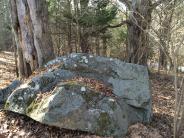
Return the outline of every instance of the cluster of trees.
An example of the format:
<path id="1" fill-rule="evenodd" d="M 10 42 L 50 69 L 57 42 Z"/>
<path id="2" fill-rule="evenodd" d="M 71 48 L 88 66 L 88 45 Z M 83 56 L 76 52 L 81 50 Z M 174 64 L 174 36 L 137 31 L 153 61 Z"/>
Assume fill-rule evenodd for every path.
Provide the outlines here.
<path id="1" fill-rule="evenodd" d="M 108 32 L 108 28 L 112 28 L 109 23 L 113 21 L 116 17 L 117 13 L 117 7 L 111 4 L 109 0 L 92 0 L 94 1 L 86 0 L 68 0 L 56 1 L 50 0 L 49 3 L 49 10 L 52 30 L 51 30 L 54 41 L 57 48 L 56 50 L 58 54 L 64 54 L 73 52 L 94 53 L 106 55 L 107 47 L 107 41 L 111 36 L 112 35 Z M 100 51 L 100 40 L 102 40 L 102 46 Z M 57 29 L 60 28 L 59 30 Z"/>
<path id="2" fill-rule="evenodd" d="M 182 65 L 183 59 L 182 47 L 183 45 L 183 34 L 182 30 L 183 26 L 183 10 L 184 2 L 181 0 L 46 0 L 41 1 L 15 0 L 9 0 L 11 1 L 1 0 L 1 10 L 0 19 L 1 17 L 0 40 L 1 48 L 7 45 L 10 45 L 11 33 L 11 28 L 12 28 L 16 45 L 19 64 L 19 77 L 28 76 L 37 68 L 43 65 L 47 61 L 57 56 L 74 52 L 92 53 L 97 55 L 117 57 L 125 61 L 137 64 L 147 65 L 148 61 L 158 63 L 158 69 L 172 69 L 174 66 L 174 58 L 177 57 L 177 64 Z M 10 14 L 12 18 L 8 18 Z"/>
<path id="3" fill-rule="evenodd" d="M 174 59 L 177 58 L 178 65 L 183 66 L 183 59 L 184 53 L 182 52 L 183 44 L 183 38 L 184 36 L 182 31 L 180 30 L 184 27 L 183 24 L 183 18 L 180 16 L 183 16 L 182 12 L 183 10 L 183 1 L 179 0 L 174 0 L 170 1 L 166 1 L 161 4 L 158 8 L 154 10 L 154 18 L 152 26 L 152 33 L 154 36 L 154 41 L 158 44 L 152 43 L 158 47 L 157 50 L 159 54 L 158 55 L 159 58 L 156 59 L 159 64 L 158 69 L 162 68 L 163 69 L 173 69 L 174 65 Z"/>

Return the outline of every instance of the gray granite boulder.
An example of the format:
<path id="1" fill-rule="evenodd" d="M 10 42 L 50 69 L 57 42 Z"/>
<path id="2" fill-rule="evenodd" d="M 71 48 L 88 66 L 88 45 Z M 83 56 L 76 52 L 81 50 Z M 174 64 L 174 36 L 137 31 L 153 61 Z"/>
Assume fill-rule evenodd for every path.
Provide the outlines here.
<path id="1" fill-rule="evenodd" d="M 85 131 L 99 135 L 104 136 L 123 137 L 126 133 L 129 125 L 138 122 L 150 122 L 152 116 L 151 93 L 147 68 L 143 66 L 122 62 L 120 60 L 84 54 L 73 54 L 66 56 L 57 58 L 47 63 L 44 67 L 48 68 L 48 72 L 38 75 L 16 89 L 8 98 L 6 102 L 5 109 L 8 110 L 26 115 L 37 121 L 41 122 L 41 123 L 68 129 Z M 72 79 L 78 77 L 92 79 L 96 80 L 112 90 L 110 94 L 106 94 L 103 90 L 96 90 L 95 88 L 91 87 L 85 83 L 74 81 Z"/>

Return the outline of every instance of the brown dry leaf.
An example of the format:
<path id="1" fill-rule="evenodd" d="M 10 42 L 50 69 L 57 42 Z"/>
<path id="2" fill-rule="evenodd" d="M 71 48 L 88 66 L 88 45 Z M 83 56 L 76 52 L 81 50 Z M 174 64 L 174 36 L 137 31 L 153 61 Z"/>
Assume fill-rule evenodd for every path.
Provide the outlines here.
<path id="1" fill-rule="evenodd" d="M 102 82 L 94 79 L 81 77 L 75 77 L 75 78 L 68 80 L 62 81 L 63 83 L 67 82 L 65 83 L 69 82 L 72 83 L 72 82 L 85 85 L 89 88 L 95 90 L 96 92 L 100 92 L 108 96 L 112 96 L 115 97 L 115 96 L 112 91 L 112 88 L 107 86 Z"/>
<path id="2" fill-rule="evenodd" d="M 159 130 L 154 129 L 150 129 L 144 125 L 142 124 L 134 124 L 136 125 L 132 125 L 129 129 L 129 136 L 126 138 L 162 138 L 164 137 L 160 135 L 158 131 Z"/>

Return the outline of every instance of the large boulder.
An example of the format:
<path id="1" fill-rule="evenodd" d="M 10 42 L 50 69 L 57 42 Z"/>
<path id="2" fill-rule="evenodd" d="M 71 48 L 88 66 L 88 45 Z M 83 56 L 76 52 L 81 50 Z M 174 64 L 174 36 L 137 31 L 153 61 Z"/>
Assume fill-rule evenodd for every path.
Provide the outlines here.
<path id="1" fill-rule="evenodd" d="M 115 59 L 96 56 L 85 54 L 70 54 L 72 55 L 57 58 L 49 62 L 44 66 L 49 70 L 42 74 L 38 75 L 16 89 L 8 98 L 4 109 L 26 115 L 35 120 L 48 125 L 69 129 L 85 131 L 103 136 L 121 137 L 126 134 L 128 126 L 134 123 L 141 122 L 149 122 L 152 116 L 151 97 L 151 93 L 148 72 L 146 67 L 138 65 L 123 62 L 119 60 Z"/>

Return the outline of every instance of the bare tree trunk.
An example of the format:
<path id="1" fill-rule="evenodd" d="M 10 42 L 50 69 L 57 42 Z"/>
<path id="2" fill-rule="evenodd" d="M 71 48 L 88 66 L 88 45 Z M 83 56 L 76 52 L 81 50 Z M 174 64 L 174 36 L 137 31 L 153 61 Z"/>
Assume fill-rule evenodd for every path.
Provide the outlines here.
<path id="1" fill-rule="evenodd" d="M 171 40 L 171 25 L 173 18 L 173 16 L 175 8 L 174 9 L 176 2 L 176 0 L 174 2 L 170 4 L 170 1 L 167 1 L 164 3 L 165 5 L 162 10 L 163 14 L 160 18 L 160 23 L 161 21 L 160 26 L 161 26 L 159 30 L 160 36 L 159 34 L 160 41 L 160 45 L 161 43 L 162 48 L 160 48 L 160 63 L 161 67 L 165 68 L 166 70 L 167 68 L 167 61 L 170 65 L 170 68 L 173 68 L 174 67 L 173 62 L 170 56 L 169 55 L 169 44 Z"/>
<path id="2" fill-rule="evenodd" d="M 107 56 L 107 42 L 106 38 L 102 38 L 103 44 L 102 54 L 103 56 Z"/>
<path id="3" fill-rule="evenodd" d="M 87 35 L 82 36 L 82 33 L 80 39 L 81 37 L 80 42 L 80 44 L 82 53 L 89 53 L 89 45 L 88 40 L 89 36 Z"/>
<path id="4" fill-rule="evenodd" d="M 14 38 L 12 39 L 13 41 L 14 54 L 15 66 L 15 68 L 16 76 L 19 77 L 18 68 L 18 61 L 17 57 L 18 59 L 17 53 L 17 49 L 15 39 Z"/>
<path id="5" fill-rule="evenodd" d="M 83 28 L 79 28 L 81 29 L 80 32 L 80 48 L 83 54 L 84 53 L 89 53 L 90 49 L 88 39 L 89 41 L 89 34 L 84 32 L 86 32 L 86 30 L 83 26 Z"/>
<path id="6" fill-rule="evenodd" d="M 73 49 L 71 42 L 72 40 L 72 24 L 71 20 L 68 20 L 67 25 L 68 23 L 68 35 L 67 33 L 68 37 L 68 49 L 69 51 L 67 52 L 72 53 Z M 71 7 L 71 0 L 67 0 L 67 6 L 68 10 L 67 8 L 68 11 L 67 11 L 69 15 L 72 15 L 71 10 L 72 10 Z"/>
<path id="7" fill-rule="evenodd" d="M 131 12 L 130 12 L 128 20 L 130 21 L 130 25 L 128 27 L 128 58 L 127 56 L 128 62 L 139 64 L 147 65 L 148 54 L 149 46 L 149 42 L 148 44 L 149 38 L 147 32 L 150 27 L 151 21 L 151 16 L 152 10 L 150 6 L 151 6 L 151 0 L 132 0 L 131 6 L 130 9 Z"/>
<path id="8" fill-rule="evenodd" d="M 161 48 L 159 48 L 159 55 L 160 53 L 159 58 L 159 68 L 161 68 L 166 69 L 167 67 L 167 58 L 165 54 Z"/>
<path id="9" fill-rule="evenodd" d="M 54 58 L 54 52 L 52 44 L 51 37 L 48 32 L 48 12 L 47 5 L 45 0 L 37 1 L 39 0 L 10 0 L 12 26 L 15 38 L 18 51 L 19 67 L 19 71 L 20 77 L 26 76 L 27 78 L 36 68 L 40 67 L 46 62 L 51 59 Z"/>
<path id="10" fill-rule="evenodd" d="M 100 43 L 99 36 L 96 36 L 96 40 L 95 38 L 96 44 L 96 55 L 100 56 Z"/>
<path id="11" fill-rule="evenodd" d="M 79 5 L 80 1 L 78 0 L 74 0 L 74 7 L 75 11 L 76 25 L 76 45 L 75 52 L 77 53 L 78 52 L 78 48 L 80 48 L 80 35 L 81 29 L 79 23 L 79 18 L 80 14 Z"/>
<path id="12" fill-rule="evenodd" d="M 71 24 L 69 20 L 68 25 L 68 45 L 69 53 L 72 53 L 73 50 L 71 42 L 72 40 L 71 33 L 72 29 L 71 31 L 72 27 L 71 29 Z"/>

